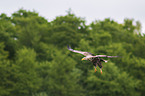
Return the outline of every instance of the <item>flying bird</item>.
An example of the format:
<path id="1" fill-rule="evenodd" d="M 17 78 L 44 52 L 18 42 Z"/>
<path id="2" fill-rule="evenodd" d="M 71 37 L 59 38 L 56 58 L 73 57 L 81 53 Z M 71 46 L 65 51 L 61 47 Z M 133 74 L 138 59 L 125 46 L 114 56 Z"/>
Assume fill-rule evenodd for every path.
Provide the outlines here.
<path id="1" fill-rule="evenodd" d="M 74 51 L 71 47 L 67 46 L 69 48 L 67 49 L 73 52 L 78 53 L 79 53 L 85 56 L 86 57 L 84 57 L 80 60 L 87 60 L 92 62 L 95 68 L 95 73 L 97 71 L 96 67 L 97 69 L 97 66 L 99 66 L 101 74 L 102 74 L 102 67 L 103 69 L 102 62 L 103 62 L 107 63 L 108 61 L 101 58 L 99 57 L 105 57 L 109 58 L 120 57 L 118 56 L 114 56 L 100 55 L 95 55 L 95 56 L 91 53 L 90 52 L 86 52 L 75 50 Z"/>

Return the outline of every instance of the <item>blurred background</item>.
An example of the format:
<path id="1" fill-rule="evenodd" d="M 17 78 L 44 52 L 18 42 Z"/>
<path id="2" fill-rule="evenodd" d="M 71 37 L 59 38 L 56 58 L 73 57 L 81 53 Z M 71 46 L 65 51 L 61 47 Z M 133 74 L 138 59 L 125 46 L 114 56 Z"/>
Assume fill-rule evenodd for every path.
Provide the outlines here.
<path id="1" fill-rule="evenodd" d="M 46 0 L 1 0 L 0 7 L 0 83 L 0 96 L 144 96 L 145 84 L 145 50 L 144 52 L 145 44 L 145 5 L 145 1 L 143 0 L 103 0 L 52 0 L 54 1 Z M 103 74 L 101 75 L 98 68 L 96 73 L 94 72 L 94 68 L 92 63 L 88 61 L 81 61 L 82 56 L 83 55 L 71 52 L 67 49 L 67 45 L 70 45 L 73 49 L 85 51 L 98 55 L 117 55 L 122 57 L 120 58 L 104 58 L 105 60 L 109 60 L 108 63 L 103 63 Z"/>

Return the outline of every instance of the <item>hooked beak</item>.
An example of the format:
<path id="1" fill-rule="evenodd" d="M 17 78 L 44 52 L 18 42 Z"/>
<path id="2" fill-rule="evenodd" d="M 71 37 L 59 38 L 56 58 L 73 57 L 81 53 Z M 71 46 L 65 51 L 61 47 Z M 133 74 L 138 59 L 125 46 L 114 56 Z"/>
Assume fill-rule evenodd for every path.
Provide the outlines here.
<path id="1" fill-rule="evenodd" d="M 85 60 L 83 57 L 81 60 Z"/>

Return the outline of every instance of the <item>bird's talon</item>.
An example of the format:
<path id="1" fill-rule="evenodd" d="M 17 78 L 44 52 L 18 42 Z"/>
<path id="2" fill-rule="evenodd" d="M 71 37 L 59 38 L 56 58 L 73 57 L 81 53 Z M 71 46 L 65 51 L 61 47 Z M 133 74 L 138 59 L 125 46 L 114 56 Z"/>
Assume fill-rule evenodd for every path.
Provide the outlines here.
<path id="1" fill-rule="evenodd" d="M 96 67 L 95 69 L 95 73 L 97 71 Z"/>
<path id="2" fill-rule="evenodd" d="M 102 75 L 102 69 L 100 69 L 101 73 Z"/>

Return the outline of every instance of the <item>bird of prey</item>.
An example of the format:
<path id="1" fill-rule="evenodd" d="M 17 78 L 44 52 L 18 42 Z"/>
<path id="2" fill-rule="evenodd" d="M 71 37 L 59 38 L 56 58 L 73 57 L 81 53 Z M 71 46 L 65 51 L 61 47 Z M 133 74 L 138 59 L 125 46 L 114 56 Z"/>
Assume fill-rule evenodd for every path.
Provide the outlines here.
<path id="1" fill-rule="evenodd" d="M 95 73 L 97 71 L 96 67 L 99 66 L 101 74 L 102 74 L 102 70 L 103 66 L 102 67 L 102 62 L 106 62 L 105 63 L 108 61 L 101 58 L 99 57 L 107 57 L 107 58 L 120 57 L 118 56 L 114 56 L 100 55 L 95 55 L 95 57 L 92 53 L 80 51 L 71 49 L 71 47 L 67 46 L 69 48 L 67 49 L 73 52 L 78 53 L 79 53 L 87 57 L 83 57 L 82 60 L 87 60 L 92 62 L 95 68 Z"/>

